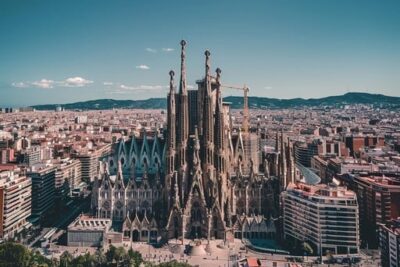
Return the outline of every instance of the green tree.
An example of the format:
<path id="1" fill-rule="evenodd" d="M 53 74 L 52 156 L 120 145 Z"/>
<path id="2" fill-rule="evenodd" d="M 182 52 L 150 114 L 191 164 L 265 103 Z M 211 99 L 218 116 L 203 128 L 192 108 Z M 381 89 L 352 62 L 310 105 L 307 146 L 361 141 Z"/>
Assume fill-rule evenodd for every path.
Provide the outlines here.
<path id="1" fill-rule="evenodd" d="M 60 257 L 60 267 L 66 267 L 71 266 L 71 263 L 73 259 L 73 256 L 67 251 L 65 251 Z"/>
<path id="2" fill-rule="evenodd" d="M 139 267 L 140 265 L 143 261 L 142 255 L 138 252 L 137 251 L 133 251 L 132 248 L 130 250 L 129 248 L 128 255 L 130 259 L 131 264 L 132 263 L 134 267 Z"/>
<path id="3" fill-rule="evenodd" d="M 26 267 L 30 265 L 31 254 L 27 248 L 20 244 L 15 243 L 11 242 L 7 242 L 5 243 L 0 245 L 0 266 L 4 267 L 13 266 L 17 266 Z"/>

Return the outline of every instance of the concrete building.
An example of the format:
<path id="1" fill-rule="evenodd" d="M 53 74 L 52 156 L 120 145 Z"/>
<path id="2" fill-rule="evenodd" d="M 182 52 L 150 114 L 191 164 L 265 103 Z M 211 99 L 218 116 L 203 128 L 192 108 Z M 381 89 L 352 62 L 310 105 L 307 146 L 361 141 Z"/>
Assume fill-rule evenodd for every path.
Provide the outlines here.
<path id="1" fill-rule="evenodd" d="M 14 170 L 4 171 L 0 171 L 0 238 L 5 239 L 14 237 L 16 233 L 20 232 L 23 228 L 27 228 L 31 224 L 26 220 L 31 214 L 31 180 L 20 172 L 18 168 Z"/>
<path id="2" fill-rule="evenodd" d="M 22 162 L 28 165 L 29 166 L 31 166 L 40 162 L 41 160 L 41 150 L 40 146 L 32 146 L 24 151 L 22 154 Z"/>
<path id="3" fill-rule="evenodd" d="M 55 185 L 56 189 L 62 188 L 63 186 L 67 185 L 69 189 L 68 192 L 64 192 L 68 195 L 70 195 L 72 190 L 78 187 L 82 180 L 81 177 L 81 162 L 77 159 L 73 159 L 67 158 L 57 161 L 56 164 L 57 168 L 55 176 Z"/>
<path id="4" fill-rule="evenodd" d="M 385 177 L 373 177 L 351 176 L 352 179 L 348 182 L 349 188 L 354 191 L 357 195 L 359 205 L 360 217 L 360 230 L 362 243 L 361 244 L 370 248 L 378 248 L 378 230 L 380 224 L 385 224 L 396 218 L 400 217 L 400 180 L 395 178 Z"/>
<path id="5" fill-rule="evenodd" d="M 98 175 L 98 167 L 99 160 L 100 160 L 104 157 L 110 154 L 111 150 L 111 145 L 109 144 L 105 144 L 100 147 L 96 147 L 88 150 L 84 150 L 80 152 L 75 156 L 81 163 L 81 170 L 82 174 L 81 177 L 82 181 L 89 183 L 89 182 L 93 182 L 95 177 Z"/>
<path id="6" fill-rule="evenodd" d="M 111 219 L 105 219 L 95 218 L 89 217 L 85 215 L 82 215 L 73 222 L 68 226 L 67 241 L 68 246 L 85 247 L 102 247 L 107 240 L 107 234 L 110 232 L 112 223 Z"/>
<path id="7" fill-rule="evenodd" d="M 301 164 L 305 167 L 311 167 L 311 158 L 314 156 L 319 154 L 319 140 L 314 140 L 313 142 L 309 143 L 296 142 L 294 146 L 295 159 L 297 164 Z"/>
<path id="8" fill-rule="evenodd" d="M 318 254 L 325 254 L 329 251 L 335 254 L 359 253 L 359 222 L 357 198 L 354 192 L 349 190 L 345 187 L 340 187 L 333 185 L 327 185 L 321 184 L 313 186 L 300 183 L 298 185 L 290 184 L 287 190 L 281 194 L 283 205 L 283 222 L 284 238 L 293 240 L 297 242 L 308 242 Z"/>
<path id="9" fill-rule="evenodd" d="M 27 174 L 32 180 L 32 215 L 40 220 L 44 219 L 46 214 L 54 207 L 55 201 L 55 179 L 56 167 L 52 165 L 36 164 L 30 168 Z"/>
<path id="10" fill-rule="evenodd" d="M 381 262 L 383 267 L 400 267 L 400 217 L 395 220 L 393 220 L 385 224 L 380 225 L 379 238 L 380 247 L 381 251 Z"/>
<path id="11" fill-rule="evenodd" d="M 5 149 L 0 149 L 0 164 L 6 164 L 10 162 L 14 161 L 14 149 L 10 148 L 3 148 Z"/>

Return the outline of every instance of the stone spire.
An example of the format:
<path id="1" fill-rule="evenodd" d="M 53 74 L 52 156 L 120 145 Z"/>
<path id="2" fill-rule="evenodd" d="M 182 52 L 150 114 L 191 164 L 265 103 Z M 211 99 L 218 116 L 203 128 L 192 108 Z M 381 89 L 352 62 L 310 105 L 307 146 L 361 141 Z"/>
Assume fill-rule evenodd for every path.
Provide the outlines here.
<path id="1" fill-rule="evenodd" d="M 216 163 L 216 167 L 219 172 L 223 172 L 225 163 L 224 160 L 225 157 L 224 152 L 224 122 L 221 91 L 221 85 L 220 81 L 221 73 L 221 69 L 217 68 L 216 71 L 216 82 L 217 86 L 216 93 L 216 97 L 215 120 L 215 143 Z"/>
<path id="2" fill-rule="evenodd" d="M 283 129 L 281 129 L 280 144 L 280 167 L 279 165 L 280 173 L 280 184 L 281 190 L 284 190 L 286 188 L 287 178 L 286 158 L 286 152 L 284 146 L 284 142 Z"/>
<path id="3" fill-rule="evenodd" d="M 171 175 L 175 168 L 175 160 L 176 138 L 176 111 L 175 92 L 174 77 L 175 73 L 172 69 L 169 73 L 170 79 L 170 90 L 168 95 L 167 126 L 167 137 L 168 135 L 167 143 L 167 175 Z"/>
<path id="4" fill-rule="evenodd" d="M 213 145 L 214 141 L 214 126 L 213 122 L 214 120 L 212 95 L 211 92 L 211 86 L 210 63 L 210 53 L 207 49 L 205 52 L 206 59 L 205 62 L 206 73 L 205 80 L 205 91 L 204 98 L 200 101 L 204 101 L 203 118 L 202 117 L 203 127 L 202 146 L 203 150 L 202 157 L 206 160 L 202 164 L 207 164 L 209 167 L 214 165 L 214 149 Z"/>
<path id="5" fill-rule="evenodd" d="M 211 95 L 211 83 L 210 66 L 210 56 L 211 54 L 209 50 L 206 50 L 205 53 L 206 58 L 205 65 L 205 94 L 207 95 Z"/>
<path id="6" fill-rule="evenodd" d="M 184 169 L 186 164 L 186 155 L 188 135 L 189 129 L 188 114 L 189 110 L 188 109 L 188 96 L 186 86 L 186 78 L 185 55 L 185 49 L 186 43 L 183 39 L 181 42 L 181 74 L 180 87 L 178 97 L 179 95 L 179 100 L 177 112 L 178 123 L 177 132 L 177 137 L 178 155 L 178 166 L 180 169 Z"/>
<path id="7" fill-rule="evenodd" d="M 185 50 L 186 42 L 185 40 L 181 40 L 180 44 L 181 46 L 181 74 L 180 83 L 179 94 L 183 95 L 187 95 L 186 76 L 186 66 L 185 61 L 186 57 Z"/>

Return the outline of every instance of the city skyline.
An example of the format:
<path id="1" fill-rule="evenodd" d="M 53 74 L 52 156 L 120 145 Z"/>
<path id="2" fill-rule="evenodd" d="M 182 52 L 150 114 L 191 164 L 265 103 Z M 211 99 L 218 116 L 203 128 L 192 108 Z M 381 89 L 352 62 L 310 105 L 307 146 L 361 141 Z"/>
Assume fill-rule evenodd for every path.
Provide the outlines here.
<path id="1" fill-rule="evenodd" d="M 165 95 L 168 90 L 168 69 L 180 70 L 175 58 L 179 55 L 179 40 L 183 38 L 188 41 L 188 88 L 194 86 L 204 60 L 202 56 L 205 47 L 210 49 L 212 55 L 211 70 L 221 67 L 224 81 L 241 85 L 244 80 L 251 89 L 251 95 L 278 98 L 315 98 L 355 91 L 400 96 L 398 88 L 400 78 L 396 76 L 400 69 L 400 56 L 396 48 L 400 45 L 399 16 L 400 4 L 395 1 L 386 1 L 384 5 L 371 1 L 336 1 L 332 2 L 298 1 L 260 2 L 247 5 L 238 2 L 192 3 L 177 1 L 170 3 L 123 3 L 112 5 L 102 1 L 68 2 L 56 2 L 44 1 L 27 3 L 4 1 L 0 4 L 0 47 L 1 51 L 0 78 L 1 106 L 19 106 L 39 104 L 65 103 L 104 98 L 123 99 L 143 99 Z M 237 94 L 234 90 L 225 95 Z"/>

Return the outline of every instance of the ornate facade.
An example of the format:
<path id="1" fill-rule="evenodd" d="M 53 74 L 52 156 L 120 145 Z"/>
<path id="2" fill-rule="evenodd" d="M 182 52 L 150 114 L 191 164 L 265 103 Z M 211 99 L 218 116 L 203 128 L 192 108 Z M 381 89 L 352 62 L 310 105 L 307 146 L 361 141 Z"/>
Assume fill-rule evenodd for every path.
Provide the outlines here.
<path id="1" fill-rule="evenodd" d="M 142 132 L 139 137 L 132 136 L 129 140 L 121 140 L 114 145 L 114 154 L 102 168 L 101 175 L 94 183 L 92 205 L 93 212 L 99 217 L 105 217 L 121 223 L 125 237 L 135 240 L 186 238 L 223 239 L 237 237 L 252 237 L 263 238 L 276 232 L 272 218 L 278 216 L 277 209 L 279 187 L 285 187 L 289 181 L 294 179 L 291 169 L 294 165 L 291 160 L 290 147 L 284 148 L 283 134 L 281 138 L 281 152 L 272 157 L 262 156 L 260 151 L 258 135 L 248 129 L 248 110 L 243 110 L 246 115 L 242 128 L 233 129 L 229 105 L 222 102 L 221 70 L 217 68 L 214 76 L 211 72 L 211 60 L 209 51 L 205 51 L 205 74 L 203 79 L 197 81 L 198 90 L 188 90 L 186 80 L 186 41 L 181 41 L 181 70 L 178 92 L 175 87 L 175 73 L 170 71 L 170 86 L 168 95 L 167 126 L 166 131 Z M 279 176 L 276 180 L 272 175 Z"/>

